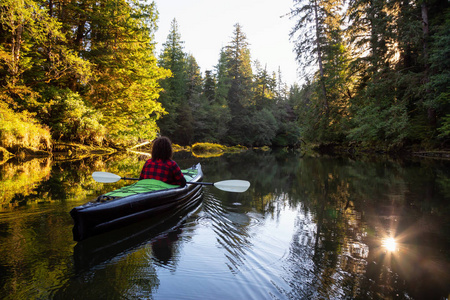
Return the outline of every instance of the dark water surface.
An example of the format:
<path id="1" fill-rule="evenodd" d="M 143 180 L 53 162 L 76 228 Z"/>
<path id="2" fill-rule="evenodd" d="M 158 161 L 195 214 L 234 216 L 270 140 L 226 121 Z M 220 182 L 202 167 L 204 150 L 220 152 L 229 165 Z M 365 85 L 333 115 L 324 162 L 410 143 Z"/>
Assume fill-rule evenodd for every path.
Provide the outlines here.
<path id="1" fill-rule="evenodd" d="M 53 161 L 49 159 L 36 159 L 20 163 L 11 161 L 0 166 L 0 299 L 449 299 L 450 288 L 450 162 L 426 159 L 396 160 L 384 157 L 361 158 L 301 157 L 299 153 L 249 152 L 213 158 L 196 158 L 187 153 L 176 153 L 176 160 L 183 169 L 201 161 L 205 175 L 204 181 L 211 182 L 230 179 L 245 179 L 253 184 L 247 192 L 240 194 L 223 192 L 209 186 L 205 187 L 202 202 L 187 211 L 170 212 L 159 217 L 77 243 L 72 240 L 72 220 L 69 214 L 70 209 L 127 183 L 105 184 L 96 183 L 91 177 L 92 171 L 107 171 L 129 177 L 137 177 L 145 158 L 130 154 L 92 157 L 74 161 Z"/>

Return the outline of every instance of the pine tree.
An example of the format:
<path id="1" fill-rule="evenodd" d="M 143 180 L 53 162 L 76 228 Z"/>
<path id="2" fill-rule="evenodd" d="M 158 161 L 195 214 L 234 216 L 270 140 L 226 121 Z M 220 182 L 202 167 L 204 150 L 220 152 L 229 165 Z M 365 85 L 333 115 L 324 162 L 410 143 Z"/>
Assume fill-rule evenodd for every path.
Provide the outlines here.
<path id="1" fill-rule="evenodd" d="M 203 93 L 210 103 L 212 103 L 215 101 L 216 91 L 216 80 L 211 70 L 206 70 L 205 73 L 205 77 L 203 87 Z"/>
<path id="2" fill-rule="evenodd" d="M 172 139 L 180 125 L 178 123 L 179 116 L 182 107 L 187 104 L 185 97 L 187 92 L 186 63 L 187 57 L 183 50 L 183 43 L 179 30 L 178 24 L 175 19 L 172 22 L 170 31 L 166 41 L 163 45 L 162 53 L 159 58 L 159 66 L 160 66 L 171 71 L 172 76 L 160 82 L 164 90 L 159 99 L 167 113 L 158 123 L 162 134 L 172 137 Z"/>
<path id="3" fill-rule="evenodd" d="M 450 9 L 447 9 L 444 15 L 444 20 L 440 22 L 436 22 L 437 24 L 434 29 L 435 33 L 433 37 L 432 47 L 429 54 L 430 72 L 430 79 L 426 86 L 426 90 L 431 91 L 427 96 L 425 104 L 426 107 L 435 109 L 436 114 L 438 118 L 438 127 L 439 137 L 442 142 L 447 141 L 450 137 Z"/>
<path id="4" fill-rule="evenodd" d="M 139 137 L 146 138 L 151 138 L 155 136 L 157 131 L 156 120 L 165 112 L 157 101 L 160 88 L 157 82 L 169 74 L 157 65 L 157 61 L 154 55 L 154 46 L 152 42 L 157 16 L 155 4 L 144 4 L 122 0 L 95 3 L 91 6 L 92 14 L 89 20 L 90 33 L 86 35 L 84 43 L 87 58 L 96 65 L 96 81 L 91 83 L 91 89 L 88 95 L 89 100 L 103 115 L 110 137 L 120 142 L 124 140 L 136 141 Z"/>
<path id="5" fill-rule="evenodd" d="M 275 103 L 275 98 L 276 78 L 270 76 L 266 65 L 263 69 L 260 65 L 259 61 L 256 61 L 255 65 L 255 69 L 256 73 L 254 77 L 254 102 L 258 110 L 265 108 L 271 109 Z"/>
<path id="6" fill-rule="evenodd" d="M 81 58 L 69 48 L 60 22 L 52 16 L 51 10 L 48 10 L 38 2 L 31 0 L 22 0 L 18 1 L 6 0 L 0 4 L 0 22 L 2 26 L 2 34 L 0 38 L 0 58 L 2 67 L 0 73 L 4 75 L 1 86 L 8 87 L 3 91 L 4 97 L 9 99 L 22 109 L 37 111 L 41 105 L 35 102 L 38 98 L 38 88 L 56 82 L 60 82 L 62 78 L 73 76 L 77 77 L 81 83 L 86 83 L 91 76 L 89 63 Z"/>
<path id="7" fill-rule="evenodd" d="M 249 45 L 246 36 L 243 32 L 240 24 L 235 24 L 235 28 L 232 40 L 226 48 L 227 64 L 228 74 L 231 80 L 230 90 L 228 92 L 228 104 L 233 115 L 237 114 L 244 107 L 248 106 L 251 102 L 252 78 L 253 74 L 252 73 Z"/>
<path id="8" fill-rule="evenodd" d="M 295 42 L 295 49 L 298 61 L 305 70 L 315 66 L 317 71 L 312 78 L 312 85 L 316 91 L 310 99 L 313 103 L 307 108 L 313 111 L 307 117 L 302 119 L 302 126 L 312 127 L 307 131 L 316 131 L 314 140 L 325 142 L 341 141 L 344 135 L 343 122 L 348 113 L 345 111 L 348 106 L 347 88 L 349 84 L 348 70 L 347 66 L 348 62 L 347 51 L 341 29 L 342 25 L 341 11 L 344 3 L 339 0 L 332 1 L 310 0 L 295 1 L 295 7 L 291 14 L 291 18 L 297 18 L 297 23 L 291 33 L 291 37 Z"/>
<path id="9" fill-rule="evenodd" d="M 232 118 L 228 126 L 228 136 L 230 144 L 236 144 L 241 143 L 250 145 L 253 139 L 250 132 L 246 130 L 250 125 L 250 112 L 252 101 L 252 77 L 253 77 L 251 65 L 249 45 L 240 25 L 236 23 L 231 42 L 226 46 L 225 51 L 227 68 L 230 84 L 227 97 L 228 105 Z"/>
<path id="10" fill-rule="evenodd" d="M 215 71 L 217 80 L 217 86 L 215 96 L 215 101 L 220 104 L 227 105 L 227 101 L 228 95 L 231 85 L 231 79 L 229 67 L 228 58 L 226 51 L 222 47 L 219 57 L 218 63 L 215 67 Z"/>

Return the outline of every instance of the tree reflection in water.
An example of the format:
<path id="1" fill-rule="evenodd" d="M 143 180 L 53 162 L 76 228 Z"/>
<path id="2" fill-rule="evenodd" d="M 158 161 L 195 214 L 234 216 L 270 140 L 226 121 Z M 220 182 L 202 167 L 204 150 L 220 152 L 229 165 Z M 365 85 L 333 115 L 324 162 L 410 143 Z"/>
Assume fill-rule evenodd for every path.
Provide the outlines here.
<path id="1" fill-rule="evenodd" d="M 284 151 L 270 153 L 249 151 L 243 154 L 204 159 L 194 158 L 187 153 L 176 159 L 182 167 L 188 167 L 201 160 L 207 182 L 231 179 L 246 179 L 252 184 L 248 192 L 241 194 L 226 193 L 206 186 L 202 207 L 185 223 L 165 230 L 148 225 L 111 233 L 109 241 L 106 236 L 92 238 L 93 247 L 83 243 L 75 245 L 71 238 L 72 221 L 68 213 L 72 207 L 83 203 L 106 191 L 125 185 L 125 180 L 113 185 L 98 184 L 90 177 L 93 171 L 107 171 L 129 177 L 136 177 L 144 161 L 137 156 L 125 155 L 86 158 L 75 162 L 39 160 L 2 166 L 0 232 L 0 277 L 2 284 L 0 298 L 6 295 L 11 299 L 46 298 L 60 299 L 95 298 L 181 298 L 185 293 L 201 291 L 204 298 L 303 299 L 441 299 L 448 296 L 450 227 L 448 216 L 449 206 L 450 177 L 448 163 L 400 161 L 390 159 L 314 157 L 305 157 Z M 395 238 L 395 251 L 387 251 L 385 238 Z M 177 216 L 173 221 L 177 224 L 181 221 Z"/>
<path id="2" fill-rule="evenodd" d="M 268 156 L 263 154 L 264 159 L 255 160 L 250 157 L 240 162 L 240 171 L 252 179 L 252 199 L 242 201 L 241 211 L 251 207 L 266 216 L 277 216 L 275 208 L 288 204 L 297 209 L 296 232 L 293 237 L 288 258 L 284 267 L 287 273 L 282 276 L 290 288 L 275 280 L 273 284 L 291 298 L 307 299 L 320 298 L 331 299 L 348 298 L 421 298 L 426 295 L 435 298 L 446 293 L 449 277 L 447 273 L 448 259 L 438 250 L 444 246 L 442 239 L 445 235 L 441 228 L 435 228 L 445 218 L 442 214 L 438 219 L 426 218 L 426 211 L 421 210 L 424 201 L 418 197 L 422 192 L 418 187 L 434 186 L 450 175 L 436 172 L 439 176 L 432 176 L 424 180 L 430 169 L 418 166 L 415 172 L 405 168 L 398 161 L 380 160 L 355 161 L 336 158 L 306 158 L 299 160 L 286 155 Z M 254 238 L 242 235 L 240 230 L 238 236 L 232 240 L 230 253 L 236 253 L 236 247 L 243 249 L 251 247 Z M 396 236 L 397 251 L 389 251 L 381 246 L 385 238 Z M 437 202 L 433 199 L 443 199 L 444 193 L 431 198 L 427 195 L 432 206 L 448 209 L 448 204 Z M 289 191 L 284 204 L 275 205 L 283 191 Z M 438 244 L 422 244 L 419 239 L 432 240 Z M 241 253 L 232 257 L 246 257 Z M 226 232 L 233 232 L 233 228 L 227 228 Z M 433 262 L 434 256 L 441 266 Z M 445 191 L 446 187 L 441 185 L 441 190 Z M 242 236 L 247 237 L 242 243 Z"/>

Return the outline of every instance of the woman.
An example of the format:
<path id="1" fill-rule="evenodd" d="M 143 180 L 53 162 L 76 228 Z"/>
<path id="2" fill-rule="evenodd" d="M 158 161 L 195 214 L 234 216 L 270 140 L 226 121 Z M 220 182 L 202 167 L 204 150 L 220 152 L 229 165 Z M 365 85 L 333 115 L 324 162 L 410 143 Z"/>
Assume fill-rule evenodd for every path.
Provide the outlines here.
<path id="1" fill-rule="evenodd" d="M 173 151 L 172 148 L 172 144 L 169 138 L 165 137 L 159 137 L 154 140 L 152 150 L 152 158 L 146 161 L 140 175 L 140 179 L 156 179 L 168 183 L 168 184 L 184 186 L 186 185 L 186 181 L 179 167 L 176 162 L 172 160 Z"/>

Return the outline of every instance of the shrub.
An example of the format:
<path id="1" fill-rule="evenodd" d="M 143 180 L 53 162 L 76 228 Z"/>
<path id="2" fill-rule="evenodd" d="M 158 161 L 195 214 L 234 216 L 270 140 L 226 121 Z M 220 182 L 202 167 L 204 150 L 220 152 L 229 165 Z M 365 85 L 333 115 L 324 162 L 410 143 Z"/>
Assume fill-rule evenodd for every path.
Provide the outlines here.
<path id="1" fill-rule="evenodd" d="M 12 152 L 15 152 L 22 147 L 39 149 L 40 150 L 49 150 L 51 147 L 51 138 L 50 131 L 47 127 L 40 124 L 33 115 L 25 111 L 19 113 L 12 110 L 3 102 L 0 101 L 0 145 Z"/>
<path id="2" fill-rule="evenodd" d="M 101 145 L 104 140 L 105 132 L 105 127 L 101 124 L 102 114 L 85 104 L 85 103 L 80 95 L 68 89 L 64 90 L 50 89 L 47 95 L 51 104 L 48 120 L 52 130 L 52 135 L 55 140 L 59 140 L 75 142 L 79 142 L 83 144 L 92 144 Z"/>
<path id="3" fill-rule="evenodd" d="M 226 147 L 222 145 L 213 143 L 197 143 L 193 145 L 192 146 L 192 152 L 197 153 L 221 153 L 225 151 L 226 151 Z"/>

